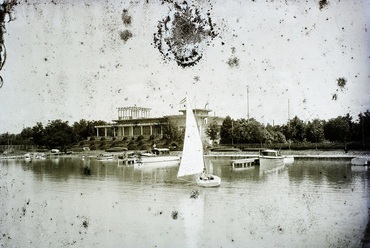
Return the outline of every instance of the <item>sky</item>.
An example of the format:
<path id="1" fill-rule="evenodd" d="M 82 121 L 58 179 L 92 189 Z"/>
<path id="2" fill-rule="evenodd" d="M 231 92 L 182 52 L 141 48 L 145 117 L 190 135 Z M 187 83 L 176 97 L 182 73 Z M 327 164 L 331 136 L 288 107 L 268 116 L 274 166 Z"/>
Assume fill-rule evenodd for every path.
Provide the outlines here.
<path id="1" fill-rule="evenodd" d="M 3 83 L 0 89 L 0 133 L 20 133 L 24 127 L 34 127 L 38 121 L 46 125 L 50 120 L 60 119 L 71 124 L 82 119 L 111 121 L 118 118 L 117 107 L 137 106 L 151 108 L 151 117 L 179 114 L 180 102 L 186 95 L 191 99 L 193 108 L 203 108 L 207 103 L 212 115 L 237 119 L 251 117 L 265 124 L 285 124 L 289 118 L 297 116 L 305 122 L 317 118 L 326 120 L 349 113 L 356 120 L 358 114 L 370 108 L 370 0 L 347 1 L 339 0 L 323 1 L 324 5 L 320 7 L 319 1 L 285 0 L 199 0 L 177 5 L 168 0 L 119 1 L 45 0 L 21 0 L 12 10 L 13 19 L 5 24 L 4 45 L 6 49 L 6 61 L 0 73 Z M 187 23 L 173 22 L 176 13 L 184 17 L 186 7 L 201 19 L 191 33 L 185 33 Z M 191 65 L 179 63 L 179 57 L 194 61 Z M 188 54 L 192 51 L 196 51 L 196 57 Z M 338 79 L 345 79 L 341 85 Z"/>

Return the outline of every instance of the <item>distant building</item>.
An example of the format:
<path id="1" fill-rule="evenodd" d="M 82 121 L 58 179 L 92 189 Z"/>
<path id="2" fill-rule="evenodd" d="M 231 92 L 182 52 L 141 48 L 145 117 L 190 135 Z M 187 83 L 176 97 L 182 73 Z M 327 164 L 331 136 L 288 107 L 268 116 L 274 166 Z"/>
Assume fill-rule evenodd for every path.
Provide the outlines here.
<path id="1" fill-rule="evenodd" d="M 168 125 L 168 121 L 178 126 L 181 132 L 185 130 L 186 109 L 178 111 L 183 114 L 177 115 L 171 115 L 160 117 L 150 117 L 150 108 L 135 107 L 118 107 L 118 117 L 112 124 L 106 125 L 95 126 L 97 137 L 101 136 L 102 130 L 104 130 L 104 137 L 108 137 L 108 132 L 118 138 L 129 137 L 127 138 L 135 137 L 135 138 L 141 135 L 148 138 L 152 135 L 162 138 L 163 134 L 164 126 Z M 209 116 L 210 109 L 193 109 L 203 141 L 207 143 L 211 142 L 205 133 L 205 131 L 210 123 L 214 121 L 221 127 L 224 118 L 215 116 Z"/>

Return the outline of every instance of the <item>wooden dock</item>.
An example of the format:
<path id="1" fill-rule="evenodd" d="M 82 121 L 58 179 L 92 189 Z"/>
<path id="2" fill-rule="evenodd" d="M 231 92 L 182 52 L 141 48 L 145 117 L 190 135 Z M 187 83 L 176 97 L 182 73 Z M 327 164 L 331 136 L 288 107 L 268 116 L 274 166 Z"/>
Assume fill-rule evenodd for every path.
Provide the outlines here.
<path id="1" fill-rule="evenodd" d="M 134 165 L 135 161 L 135 159 L 133 158 L 126 158 L 122 159 L 118 158 L 118 162 L 117 165 L 120 166 Z"/>
<path id="2" fill-rule="evenodd" d="M 237 170 L 246 169 L 254 168 L 255 165 L 259 165 L 259 158 L 244 158 L 246 159 L 241 159 L 231 160 L 230 163 L 232 167 L 233 170 Z"/>

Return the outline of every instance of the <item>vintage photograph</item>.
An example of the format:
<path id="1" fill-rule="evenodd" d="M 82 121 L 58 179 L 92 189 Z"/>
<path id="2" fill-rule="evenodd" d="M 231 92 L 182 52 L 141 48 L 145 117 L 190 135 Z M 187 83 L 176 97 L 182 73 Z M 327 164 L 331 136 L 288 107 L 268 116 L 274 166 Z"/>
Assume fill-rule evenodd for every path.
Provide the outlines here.
<path id="1" fill-rule="evenodd" d="M 370 0 L 188 0 L 0 0 L 0 247 L 366 247 L 370 247 L 370 32 Z"/>

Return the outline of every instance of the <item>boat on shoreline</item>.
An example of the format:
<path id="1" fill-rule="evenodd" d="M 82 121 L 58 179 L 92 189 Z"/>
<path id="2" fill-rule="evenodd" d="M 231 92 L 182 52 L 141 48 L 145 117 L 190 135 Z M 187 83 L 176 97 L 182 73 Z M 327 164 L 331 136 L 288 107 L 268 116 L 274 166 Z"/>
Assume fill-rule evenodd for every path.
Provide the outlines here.
<path id="1" fill-rule="evenodd" d="M 104 153 L 105 154 L 100 154 L 97 158 L 98 161 L 113 161 L 114 157 L 112 154 Z"/>
<path id="2" fill-rule="evenodd" d="M 266 149 L 261 151 L 261 155 L 259 157 L 259 162 L 261 167 L 267 168 L 284 166 L 285 162 L 284 164 L 285 157 L 279 154 L 279 152 L 275 150 L 270 149 Z"/>
<path id="3" fill-rule="evenodd" d="M 166 148 L 154 148 L 150 151 L 134 152 L 126 152 L 122 154 L 118 155 L 119 163 L 120 161 L 124 164 L 129 165 L 133 165 L 137 168 L 149 168 L 153 167 L 154 168 L 170 166 L 178 166 L 180 162 L 180 157 L 175 155 L 170 155 L 170 149 Z"/>
<path id="4" fill-rule="evenodd" d="M 171 155 L 170 153 L 170 149 L 166 148 L 154 148 L 150 151 L 133 153 L 132 157 L 134 158 L 134 166 L 139 168 L 140 167 L 157 167 L 174 166 L 179 165 L 180 160 L 180 156 Z"/>

